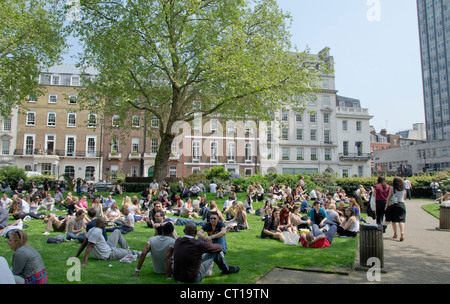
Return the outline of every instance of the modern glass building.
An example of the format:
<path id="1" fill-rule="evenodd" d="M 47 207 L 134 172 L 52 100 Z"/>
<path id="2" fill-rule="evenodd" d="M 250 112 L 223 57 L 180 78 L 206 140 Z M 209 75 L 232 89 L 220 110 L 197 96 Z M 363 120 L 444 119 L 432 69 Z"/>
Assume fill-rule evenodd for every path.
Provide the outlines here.
<path id="1" fill-rule="evenodd" d="M 422 72 L 424 95 L 424 104 L 427 140 L 432 141 L 450 139 L 450 117 L 449 113 L 450 105 L 450 6 L 450 0 L 417 0 L 419 31 L 421 52 Z"/>

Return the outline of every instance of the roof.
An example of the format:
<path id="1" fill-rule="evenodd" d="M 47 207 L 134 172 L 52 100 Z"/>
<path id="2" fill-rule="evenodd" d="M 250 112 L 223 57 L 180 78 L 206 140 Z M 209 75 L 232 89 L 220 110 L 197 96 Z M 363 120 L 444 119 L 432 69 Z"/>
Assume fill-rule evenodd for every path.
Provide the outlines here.
<path id="1" fill-rule="evenodd" d="M 82 69 L 77 67 L 76 65 L 67 63 L 62 63 L 64 64 L 55 65 L 46 69 L 41 70 L 42 73 L 59 74 L 63 74 L 78 75 L 82 74 Z M 94 75 L 99 73 L 93 68 L 89 67 L 85 70 L 87 74 Z"/>

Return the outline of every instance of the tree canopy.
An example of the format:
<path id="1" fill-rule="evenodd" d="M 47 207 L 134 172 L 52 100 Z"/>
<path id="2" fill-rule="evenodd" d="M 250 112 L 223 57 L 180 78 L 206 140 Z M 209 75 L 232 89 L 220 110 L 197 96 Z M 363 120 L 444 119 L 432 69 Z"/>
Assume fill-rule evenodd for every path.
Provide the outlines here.
<path id="1" fill-rule="evenodd" d="M 305 99 L 318 89 L 321 76 L 330 72 L 332 67 L 327 62 L 327 58 L 320 59 L 310 55 L 308 50 L 299 52 L 291 45 L 289 29 L 291 17 L 280 9 L 275 0 L 111 0 L 82 0 L 80 18 L 71 24 L 71 29 L 84 45 L 79 64 L 83 67 L 93 67 L 99 71 L 97 77 L 86 80 L 87 85 L 80 94 L 80 102 L 92 111 L 103 112 L 106 116 L 119 115 L 124 121 L 130 118 L 130 112 L 137 111 L 151 117 L 157 117 L 159 124 L 160 148 L 156 157 L 155 177 L 160 179 L 166 176 L 171 144 L 175 136 L 172 129 L 176 122 L 193 120 L 195 112 L 204 115 L 218 115 L 232 119 L 257 118 L 261 120 L 272 120 L 274 111 L 284 108 L 302 108 Z"/>
<path id="2" fill-rule="evenodd" d="M 0 6 L 0 116 L 8 117 L 12 109 L 30 96 L 36 97 L 44 93 L 38 83 L 39 75 L 42 69 L 53 65 L 61 59 L 66 45 L 65 40 L 66 35 L 63 29 L 64 17 L 61 11 L 57 11 L 60 6 L 50 0 L 1 0 Z"/>

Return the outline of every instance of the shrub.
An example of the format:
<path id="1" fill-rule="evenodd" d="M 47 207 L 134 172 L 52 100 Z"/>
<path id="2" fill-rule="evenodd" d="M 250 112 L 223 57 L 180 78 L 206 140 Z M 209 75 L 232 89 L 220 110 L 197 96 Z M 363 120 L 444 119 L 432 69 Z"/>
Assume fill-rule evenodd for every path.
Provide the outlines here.
<path id="1" fill-rule="evenodd" d="M 17 187 L 19 179 L 21 178 L 25 181 L 27 177 L 24 169 L 23 169 L 16 167 L 8 166 L 4 166 L 0 171 L 0 181 L 4 180 L 10 185 L 11 189 L 15 189 Z"/>

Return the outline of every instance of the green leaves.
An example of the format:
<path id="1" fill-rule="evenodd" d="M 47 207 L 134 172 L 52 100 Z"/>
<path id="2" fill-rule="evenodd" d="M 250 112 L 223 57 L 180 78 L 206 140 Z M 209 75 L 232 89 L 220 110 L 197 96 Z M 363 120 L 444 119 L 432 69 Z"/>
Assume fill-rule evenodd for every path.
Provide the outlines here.
<path id="1" fill-rule="evenodd" d="M 57 12 L 57 6 L 52 0 L 37 0 L 32 2 L 24 0 L 2 0 L 0 4 L 0 101 L 0 115 L 6 117 L 10 115 L 10 110 L 30 95 L 37 96 L 44 93 L 38 86 L 38 80 L 41 69 L 51 66 L 59 60 L 65 47 L 65 35 L 63 31 L 63 19 L 62 14 Z"/>

